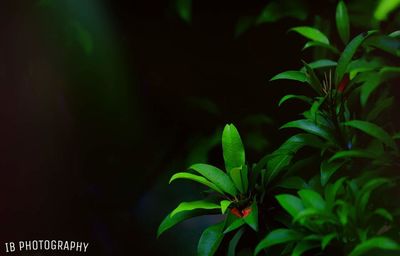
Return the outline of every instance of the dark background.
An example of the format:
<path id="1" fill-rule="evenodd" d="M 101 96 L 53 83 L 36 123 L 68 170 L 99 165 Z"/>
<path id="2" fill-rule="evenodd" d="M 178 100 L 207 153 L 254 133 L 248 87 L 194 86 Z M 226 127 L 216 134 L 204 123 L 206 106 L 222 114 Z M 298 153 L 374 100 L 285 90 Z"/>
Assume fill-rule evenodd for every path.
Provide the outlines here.
<path id="1" fill-rule="evenodd" d="M 277 102 L 289 88 L 291 93 L 301 90 L 296 83 L 277 84 L 267 83 L 273 75 L 281 71 L 300 68 L 302 59 L 310 59 L 308 55 L 300 52 L 305 40 L 287 32 L 289 27 L 313 23 L 315 13 L 334 11 L 335 1 L 319 1 L 307 6 L 311 14 L 304 22 L 288 18 L 272 23 L 253 27 L 239 37 L 235 37 L 235 27 L 240 17 L 256 14 L 269 1 L 193 1 L 192 22 L 187 23 L 177 15 L 172 1 L 78 1 L 45 1 L 3 1 L 0 5 L 1 38 L 0 43 L 0 118 L 0 171 L 0 242 L 3 255 L 5 242 L 22 240 L 55 239 L 88 241 L 90 255 L 194 255 L 197 240 L 203 228 L 215 220 L 205 217 L 184 223 L 156 240 L 156 228 L 166 214 L 182 200 L 199 198 L 199 187 L 190 182 L 168 185 L 169 178 L 173 172 L 185 169 L 189 164 L 199 160 L 219 165 L 222 159 L 219 144 L 219 133 L 224 124 L 232 122 L 238 127 L 248 148 L 247 155 L 248 161 L 253 162 L 272 150 L 286 135 L 277 129 L 285 121 L 302 111 L 301 104 L 277 109 Z M 51 255 L 67 255 L 55 252 Z"/>

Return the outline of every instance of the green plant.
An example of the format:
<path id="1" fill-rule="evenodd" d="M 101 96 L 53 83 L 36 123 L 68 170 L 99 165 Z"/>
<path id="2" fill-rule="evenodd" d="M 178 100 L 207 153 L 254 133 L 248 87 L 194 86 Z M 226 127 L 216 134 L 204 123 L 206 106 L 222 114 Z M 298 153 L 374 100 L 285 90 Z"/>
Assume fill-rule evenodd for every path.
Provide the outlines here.
<path id="1" fill-rule="evenodd" d="M 188 168 L 201 175 L 184 172 L 175 174 L 170 181 L 181 178 L 195 180 L 212 189 L 205 200 L 182 203 L 169 215 L 165 218 L 159 229 L 159 234 L 181 221 L 194 216 L 219 212 L 226 215 L 223 221 L 206 229 L 200 239 L 198 249 L 199 255 L 212 255 L 225 249 L 218 248 L 224 236 L 229 236 L 231 240 L 225 252 L 232 256 L 241 248 L 250 248 L 254 256 L 264 251 L 268 255 L 288 255 L 297 256 L 308 252 L 312 255 L 392 255 L 400 253 L 399 236 L 399 224 L 396 220 L 400 213 L 396 200 L 400 156 L 397 141 L 400 137 L 390 114 L 395 98 L 390 94 L 391 86 L 399 74 L 400 43 L 398 30 L 387 34 L 375 30 L 367 31 L 352 38 L 346 4 L 340 0 L 336 9 L 336 28 L 341 41 L 333 40 L 315 27 L 301 26 L 289 30 L 309 39 L 304 48 L 313 47 L 327 50 L 316 56 L 320 58 L 308 63 L 303 60 L 303 66 L 298 70 L 285 71 L 273 77 L 270 81 L 291 80 L 305 84 L 311 89 L 307 95 L 285 95 L 279 102 L 279 106 L 293 100 L 303 101 L 307 107 L 301 118 L 284 124 L 281 128 L 303 131 L 288 138 L 282 145 L 253 165 L 247 164 L 240 136 L 234 125 L 226 125 L 221 138 L 226 172 L 207 164 L 196 164 Z M 247 230 L 247 226 L 253 230 L 252 239 L 238 247 L 239 241 Z"/>
<path id="2" fill-rule="evenodd" d="M 212 255 L 217 249 L 225 233 L 236 230 L 246 224 L 254 230 L 258 232 L 258 210 L 255 189 L 256 176 L 252 174 L 245 160 L 245 153 L 240 136 L 235 126 L 231 124 L 225 126 L 222 136 L 222 146 L 226 172 L 214 166 L 206 164 L 195 164 L 188 168 L 198 174 L 183 172 L 174 174 L 169 182 L 179 179 L 189 179 L 200 183 L 212 189 L 206 193 L 209 195 L 203 200 L 182 203 L 166 217 L 159 227 L 158 234 L 159 235 L 174 225 L 188 218 L 200 215 L 220 212 L 221 214 L 225 214 L 229 210 L 227 217 L 224 221 L 215 225 L 211 226 L 205 230 L 199 242 L 198 251 L 199 255 Z M 237 236 L 241 236 L 245 229 L 241 229 L 237 232 Z"/>

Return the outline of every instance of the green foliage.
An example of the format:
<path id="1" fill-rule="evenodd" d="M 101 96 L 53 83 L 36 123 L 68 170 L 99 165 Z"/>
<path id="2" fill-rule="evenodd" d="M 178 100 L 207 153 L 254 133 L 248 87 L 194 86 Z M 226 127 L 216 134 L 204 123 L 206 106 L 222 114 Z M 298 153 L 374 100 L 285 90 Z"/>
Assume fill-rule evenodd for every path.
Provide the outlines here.
<path id="1" fill-rule="evenodd" d="M 206 198 L 192 202 L 183 202 L 164 219 L 159 228 L 158 235 L 175 225 L 189 218 L 205 214 L 223 214 L 223 221 L 206 229 L 200 239 L 198 247 L 198 255 L 213 255 L 218 252 L 233 255 L 242 251 L 272 255 L 287 255 L 298 256 L 308 253 L 312 255 L 396 255 L 400 253 L 398 216 L 400 212 L 396 199 L 400 155 L 398 150 L 399 132 L 389 113 L 395 102 L 395 96 L 390 92 L 391 86 L 399 77 L 400 40 L 398 31 L 387 33 L 383 31 L 371 30 L 350 38 L 350 18 L 356 22 L 359 18 L 351 16 L 351 11 L 355 6 L 340 0 L 336 7 L 336 34 L 342 41 L 337 45 L 336 37 L 330 38 L 323 27 L 302 26 L 289 29 L 308 39 L 305 48 L 327 48 L 313 60 L 306 62 L 297 70 L 285 71 L 269 79 L 276 84 L 289 80 L 311 88 L 305 95 L 289 94 L 283 96 L 277 105 L 288 104 L 294 99 L 303 101 L 304 110 L 299 120 L 290 120 L 280 127 L 294 133 L 278 147 L 254 164 L 247 163 L 241 136 L 233 124 L 226 125 L 221 138 L 225 170 L 206 164 L 195 164 L 188 169 L 197 173 L 180 172 L 172 176 L 171 182 L 177 179 L 189 179 L 202 184 L 211 189 L 205 192 Z M 275 21 L 282 16 L 267 16 L 281 7 L 279 1 L 271 1 L 256 20 L 258 24 Z M 382 20 L 397 7 L 397 1 L 380 1 L 375 12 L 375 19 Z M 227 248 L 219 248 L 224 239 L 230 239 Z M 252 231 L 254 239 L 241 242 Z M 290 12 L 282 15 L 298 15 Z M 289 4 L 286 0 L 281 5 Z"/>
<path id="2" fill-rule="evenodd" d="M 224 225 L 225 224 L 222 222 L 215 225 L 213 225 L 207 228 L 202 234 L 199 241 L 198 246 L 198 255 L 201 256 L 205 256 L 212 255 L 217 251 L 218 247 L 222 240 L 224 235 L 222 232 Z"/>
<path id="3" fill-rule="evenodd" d="M 313 41 L 318 42 L 329 45 L 329 40 L 322 32 L 317 29 L 312 27 L 303 26 L 301 27 L 295 27 L 289 30 L 296 32 L 305 37 Z"/>
<path id="4" fill-rule="evenodd" d="M 378 6 L 375 11 L 374 16 L 377 20 L 385 20 L 389 14 L 390 13 L 400 6 L 400 1 L 398 0 L 380 0 Z"/>

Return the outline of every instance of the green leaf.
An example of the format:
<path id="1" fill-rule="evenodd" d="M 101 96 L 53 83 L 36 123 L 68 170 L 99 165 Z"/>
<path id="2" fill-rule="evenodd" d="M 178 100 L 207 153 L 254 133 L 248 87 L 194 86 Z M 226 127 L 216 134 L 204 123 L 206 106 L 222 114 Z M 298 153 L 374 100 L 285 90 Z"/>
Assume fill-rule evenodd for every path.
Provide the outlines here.
<path id="1" fill-rule="evenodd" d="M 232 180 L 236 187 L 241 193 L 245 193 L 244 187 L 242 181 L 242 177 L 241 172 L 242 168 L 240 167 L 236 167 L 238 168 L 234 168 L 229 171 L 229 174 Z"/>
<path id="2" fill-rule="evenodd" d="M 349 204 L 344 202 L 344 203 L 339 204 L 339 206 L 337 210 L 337 214 L 339 218 L 340 223 L 344 226 L 346 226 L 348 222 L 349 216 L 351 211 L 350 206 Z M 339 200 L 338 202 L 343 202 Z"/>
<path id="3" fill-rule="evenodd" d="M 349 29 L 349 18 L 346 6 L 344 2 L 343 1 L 339 1 L 339 2 L 336 9 L 336 23 L 339 35 L 341 38 L 344 44 L 348 44 L 350 30 Z"/>
<path id="4" fill-rule="evenodd" d="M 251 210 L 250 214 L 243 218 L 244 222 L 248 224 L 253 230 L 257 232 L 258 230 L 258 209 L 257 202 L 254 200 L 251 206 Z"/>
<path id="5" fill-rule="evenodd" d="M 335 162 L 323 161 L 321 164 L 320 171 L 321 181 L 321 185 L 324 186 L 326 185 L 332 175 L 342 166 L 343 166 L 344 162 Z"/>
<path id="6" fill-rule="evenodd" d="M 224 158 L 226 170 L 228 172 L 234 168 L 241 167 L 245 165 L 245 153 L 242 141 L 238 131 L 233 124 L 227 124 L 223 130 L 222 139 L 223 156 Z"/>
<path id="7" fill-rule="evenodd" d="M 323 43 L 314 41 L 308 41 L 304 46 L 302 50 L 304 51 L 305 50 L 309 48 L 319 47 L 324 48 L 329 50 L 333 53 L 336 54 L 340 54 L 339 50 L 336 48 L 328 44 Z"/>
<path id="8" fill-rule="evenodd" d="M 241 170 L 240 175 L 241 173 L 241 178 L 244 192 L 245 194 L 248 190 L 249 184 L 248 175 L 249 177 L 248 173 L 248 169 L 247 165 L 244 165 Z"/>
<path id="9" fill-rule="evenodd" d="M 308 189 L 303 189 L 298 192 L 298 193 L 301 199 L 302 199 L 303 205 L 307 208 L 313 208 L 322 211 L 325 209 L 326 204 L 320 194 L 312 190 Z"/>
<path id="10" fill-rule="evenodd" d="M 267 164 L 267 182 L 268 182 L 274 178 L 285 168 L 289 165 L 293 157 L 294 153 L 292 152 L 279 152 L 272 155 Z"/>
<path id="11" fill-rule="evenodd" d="M 185 172 L 179 172 L 181 173 L 177 173 L 172 176 L 169 182 L 170 183 L 175 180 L 178 179 L 187 179 L 191 180 L 196 181 L 204 185 L 209 187 L 214 190 L 222 194 L 224 194 L 224 192 L 214 184 L 206 179 L 204 177 L 200 176 Z"/>
<path id="12" fill-rule="evenodd" d="M 303 203 L 300 198 L 297 197 L 289 194 L 279 194 L 281 195 L 277 195 L 276 198 L 280 205 L 294 218 L 302 211 L 304 210 L 304 206 Z"/>
<path id="13" fill-rule="evenodd" d="M 329 234 L 324 236 L 321 242 L 321 247 L 323 251 L 325 249 L 327 245 L 329 245 L 330 242 L 337 237 L 337 234 L 335 233 L 331 233 Z"/>
<path id="14" fill-rule="evenodd" d="M 305 82 L 308 80 L 306 74 L 300 71 L 287 71 L 280 73 L 271 78 L 270 81 L 272 81 L 282 79 L 293 80 L 301 82 Z"/>
<path id="15" fill-rule="evenodd" d="M 343 151 L 340 151 L 334 154 L 328 161 L 331 162 L 338 159 L 349 158 L 362 158 L 375 159 L 377 156 L 373 153 L 363 150 L 347 150 Z"/>
<path id="16" fill-rule="evenodd" d="M 203 200 L 197 200 L 199 201 L 184 202 L 180 203 L 177 208 L 176 208 L 171 212 L 170 217 L 172 217 L 176 214 L 185 211 L 190 211 L 196 209 L 219 209 L 221 208 L 220 205 Z"/>
<path id="17" fill-rule="evenodd" d="M 303 26 L 299 26 L 301 27 L 295 27 L 289 30 L 289 31 L 293 31 L 298 33 L 303 36 L 311 40 L 329 45 L 329 40 L 322 32 L 315 28 L 311 27 Z"/>
<path id="18" fill-rule="evenodd" d="M 325 188 L 325 196 L 327 207 L 328 209 L 332 209 L 334 205 L 337 193 L 339 192 L 343 185 L 344 181 L 346 181 L 346 177 L 343 177 L 339 179 L 333 184 L 327 184 L 327 186 Z"/>
<path id="19" fill-rule="evenodd" d="M 237 190 L 235 186 L 231 180 L 228 175 L 221 170 L 216 167 L 206 164 L 194 164 L 189 168 L 194 170 L 202 175 L 213 183 L 219 188 L 223 191 L 233 196 L 237 195 Z"/>
<path id="20" fill-rule="evenodd" d="M 245 230 L 244 228 L 241 228 L 234 236 L 229 243 L 227 256 L 235 256 L 236 253 L 235 253 L 237 245 Z"/>
<path id="21" fill-rule="evenodd" d="M 224 225 L 224 221 L 219 223 L 211 226 L 206 229 L 205 230 L 202 234 L 199 241 L 198 246 L 198 256 L 210 256 L 214 255 L 218 248 L 222 240 L 224 235 L 222 231 Z"/>
<path id="22" fill-rule="evenodd" d="M 223 215 L 231 204 L 232 202 L 228 200 L 222 200 L 220 203 L 221 211 Z"/>
<path id="23" fill-rule="evenodd" d="M 386 237 L 381 236 L 379 237 L 377 236 L 363 242 L 359 244 L 353 249 L 349 255 L 350 256 L 358 256 L 363 255 L 368 252 L 372 250 L 380 249 L 383 250 L 400 250 L 400 248 L 398 244 L 394 241 Z"/>
<path id="24" fill-rule="evenodd" d="M 374 12 L 374 16 L 376 20 L 381 21 L 386 20 L 389 14 L 393 11 L 400 6 L 400 0 L 380 0 L 380 1 Z"/>
<path id="25" fill-rule="evenodd" d="M 245 224 L 245 220 L 244 222 L 243 218 L 239 218 L 235 216 L 233 217 L 235 217 L 234 221 L 222 232 L 225 234 L 237 229 Z"/>
<path id="26" fill-rule="evenodd" d="M 353 60 L 349 63 L 348 67 L 346 72 L 348 72 L 350 76 L 350 80 L 354 79 L 358 73 L 368 72 L 372 71 L 377 70 L 382 67 L 383 64 L 380 59 L 374 58 L 376 59 L 370 59 L 365 57 L 361 57 L 361 58 Z M 360 81 L 365 81 L 369 79 L 368 75 L 364 75 L 365 78 Z"/>
<path id="27" fill-rule="evenodd" d="M 324 148 L 325 144 L 319 139 L 315 136 L 310 134 L 298 134 L 291 137 L 286 141 L 276 150 L 271 154 L 264 157 L 257 165 L 255 169 L 258 173 L 265 163 L 267 164 L 267 182 L 270 182 L 274 178 L 285 168 L 289 165 L 295 153 L 300 149 L 305 146 L 309 146 L 319 148 Z"/>
<path id="28" fill-rule="evenodd" d="M 400 56 L 400 41 L 397 39 L 389 36 L 383 35 L 375 35 L 366 40 L 366 45 L 370 46 L 371 47 L 379 49 L 395 56 Z"/>
<path id="29" fill-rule="evenodd" d="M 307 64 L 309 65 L 308 66 L 313 69 L 316 69 L 329 67 L 333 67 L 337 65 L 337 62 L 327 59 L 322 59 L 320 60 L 315 61 Z M 300 71 L 303 72 L 305 72 L 306 71 L 306 67 L 302 67 Z"/>
<path id="30" fill-rule="evenodd" d="M 312 103 L 312 101 L 309 97 L 301 95 L 296 95 L 290 94 L 288 95 L 284 95 L 286 96 L 282 97 L 278 104 L 278 106 L 280 106 L 285 102 L 291 99 L 297 99 L 301 100 L 310 104 Z"/>
<path id="31" fill-rule="evenodd" d="M 304 119 L 302 120 L 298 120 L 289 122 L 280 127 L 280 129 L 287 128 L 296 128 L 301 129 L 310 133 L 321 137 L 326 139 L 330 141 L 334 140 L 332 135 L 327 131 L 313 122 L 309 120 Z"/>
<path id="32" fill-rule="evenodd" d="M 160 225 L 157 232 L 157 237 L 158 237 L 163 233 L 172 227 L 176 225 L 185 220 L 202 215 L 209 213 L 209 211 L 205 210 L 196 210 L 192 211 L 186 211 L 175 214 L 172 218 L 170 214 L 166 216 Z"/>
<path id="33" fill-rule="evenodd" d="M 294 248 L 292 253 L 291 256 L 300 256 L 305 252 L 314 248 L 319 247 L 319 244 L 314 241 L 306 240 L 305 241 L 304 239 L 299 242 L 298 242 Z"/>
<path id="34" fill-rule="evenodd" d="M 301 189 L 306 187 L 307 185 L 307 183 L 301 178 L 297 176 L 292 176 L 285 179 L 276 186 L 288 189 Z"/>
<path id="35" fill-rule="evenodd" d="M 368 99 L 372 92 L 380 85 L 381 81 L 380 75 L 377 73 L 371 73 L 371 75 L 369 75 L 367 80 L 362 84 L 361 88 L 360 97 L 360 101 L 362 106 L 365 107 L 367 104 Z"/>
<path id="36" fill-rule="evenodd" d="M 338 62 L 335 73 L 336 73 L 336 79 L 335 84 L 337 85 L 341 82 L 349 64 L 358 48 L 364 41 L 367 38 L 374 33 L 376 32 L 374 31 L 370 31 L 361 34 L 357 36 L 346 46 L 339 59 Z"/>
<path id="37" fill-rule="evenodd" d="M 352 121 L 345 122 L 344 125 L 352 127 L 358 129 L 367 134 L 373 137 L 374 137 L 388 146 L 394 149 L 396 149 L 396 145 L 394 141 L 388 133 L 383 129 L 377 125 L 373 123 L 365 121 L 359 120 L 350 120 Z"/>
<path id="38" fill-rule="evenodd" d="M 268 234 L 257 246 L 255 250 L 255 254 L 253 255 L 256 255 L 262 250 L 272 246 L 298 240 L 302 239 L 303 235 L 293 230 L 287 229 L 276 229 Z"/>

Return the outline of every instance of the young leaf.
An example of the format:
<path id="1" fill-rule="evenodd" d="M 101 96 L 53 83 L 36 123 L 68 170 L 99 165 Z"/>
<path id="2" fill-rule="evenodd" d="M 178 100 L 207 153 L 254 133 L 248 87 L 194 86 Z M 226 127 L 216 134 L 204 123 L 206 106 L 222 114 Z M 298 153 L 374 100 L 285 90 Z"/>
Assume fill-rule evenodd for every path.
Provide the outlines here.
<path id="1" fill-rule="evenodd" d="M 380 249 L 383 250 L 392 250 L 396 251 L 400 249 L 399 245 L 394 241 L 386 237 L 380 236 L 376 236 L 359 244 L 353 249 L 349 255 L 350 256 L 360 256 L 372 250 Z"/>
<path id="2" fill-rule="evenodd" d="M 222 240 L 224 235 L 222 231 L 224 225 L 224 221 L 219 223 L 211 226 L 206 229 L 202 234 L 199 241 L 198 246 L 198 256 L 213 256 L 217 250 Z"/>
<path id="3" fill-rule="evenodd" d="M 300 198 L 297 197 L 289 194 L 280 194 L 282 195 L 277 195 L 276 198 L 280 205 L 294 218 L 302 211 L 304 210 L 304 206 Z"/>
<path id="4" fill-rule="evenodd" d="M 232 202 L 228 200 L 223 200 L 220 202 L 221 212 L 223 215 L 231 204 Z"/>
<path id="5" fill-rule="evenodd" d="M 364 41 L 367 38 L 372 34 L 376 32 L 374 31 L 370 31 L 361 34 L 355 37 L 346 47 L 340 57 L 336 68 L 335 74 L 336 79 L 335 84 L 338 85 L 342 80 L 347 68 L 355 53 L 358 48 Z"/>
<path id="6" fill-rule="evenodd" d="M 235 256 L 235 253 L 237 245 L 245 230 L 244 228 L 241 228 L 234 236 L 230 242 L 229 243 L 227 256 Z"/>
<path id="7" fill-rule="evenodd" d="M 221 208 L 220 205 L 203 200 L 198 200 L 200 201 L 184 202 L 180 203 L 177 208 L 176 208 L 171 212 L 170 217 L 172 217 L 176 214 L 185 211 L 189 211 L 197 209 L 219 209 Z"/>
<path id="8" fill-rule="evenodd" d="M 192 211 L 186 211 L 178 213 L 171 217 L 170 213 L 166 216 L 160 225 L 157 231 L 157 237 L 158 237 L 163 233 L 172 227 L 178 224 L 183 221 L 188 219 L 206 214 L 210 211 L 204 210 L 196 210 Z"/>
<path id="9" fill-rule="evenodd" d="M 224 194 L 224 192 L 214 184 L 203 177 L 189 173 L 183 172 L 179 172 L 181 173 L 177 173 L 172 176 L 169 182 L 170 183 L 175 180 L 178 179 L 187 179 L 191 180 L 196 181 L 204 185 L 209 187 L 214 190 L 220 193 L 220 194 Z"/>
<path id="10" fill-rule="evenodd" d="M 250 214 L 243 218 L 244 222 L 248 224 L 254 231 L 258 231 L 258 210 L 257 201 L 256 203 L 255 199 L 250 207 L 251 211 Z"/>
<path id="11" fill-rule="evenodd" d="M 223 130 L 222 139 L 223 156 L 224 158 L 226 170 L 228 172 L 234 168 L 244 166 L 245 162 L 245 153 L 242 141 L 238 131 L 233 124 L 227 124 Z"/>
<path id="12" fill-rule="evenodd" d="M 396 145 L 394 141 L 390 135 L 384 130 L 376 124 L 365 121 L 359 120 L 350 120 L 352 121 L 345 122 L 344 125 L 352 127 L 358 129 L 371 136 L 374 137 L 393 149 L 396 149 Z"/>
<path id="13" fill-rule="evenodd" d="M 303 235 L 293 230 L 287 229 L 276 229 L 268 234 L 256 247 L 254 255 L 256 255 L 262 250 L 275 245 L 280 244 L 281 244 L 302 239 Z"/>
<path id="14" fill-rule="evenodd" d="M 317 29 L 312 27 L 302 26 L 300 27 L 295 27 L 289 30 L 289 31 L 293 31 L 298 33 L 303 36 L 311 40 L 329 45 L 329 40 L 322 32 Z"/>
<path id="15" fill-rule="evenodd" d="M 326 204 L 320 194 L 312 190 L 308 189 L 303 189 L 298 192 L 298 193 L 300 197 L 302 200 L 304 206 L 308 208 L 313 208 L 322 211 L 325 209 Z"/>
<path id="16" fill-rule="evenodd" d="M 343 1 L 339 1 L 336 11 L 336 23 L 339 35 L 341 38 L 344 44 L 347 44 L 349 39 L 349 18 L 346 6 L 344 2 Z"/>
<path id="17" fill-rule="evenodd" d="M 306 74 L 300 71 L 286 71 L 281 73 L 280 73 L 271 78 L 270 81 L 272 81 L 282 79 L 293 80 L 301 82 L 305 82 L 307 81 L 307 77 Z"/>
<path id="18" fill-rule="evenodd" d="M 335 162 L 323 161 L 321 164 L 320 168 L 321 184 L 323 186 L 325 186 L 329 180 L 332 175 L 342 166 L 343 166 L 344 162 Z"/>
<path id="19" fill-rule="evenodd" d="M 194 164 L 189 168 L 194 170 L 202 175 L 213 183 L 219 188 L 225 192 L 233 196 L 237 195 L 237 190 L 235 186 L 231 180 L 228 175 L 221 170 L 216 167 L 206 164 Z"/>

